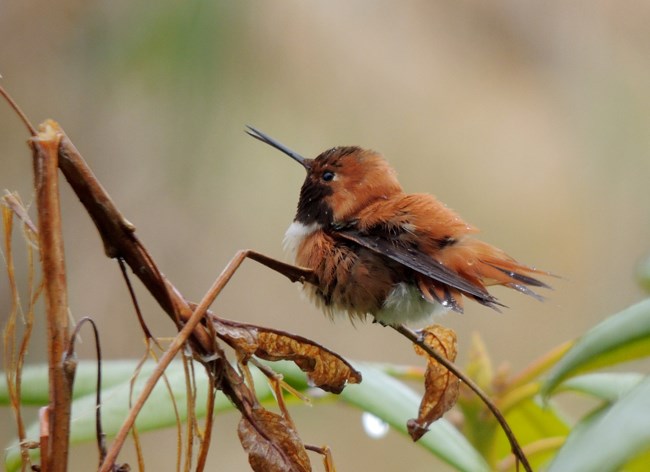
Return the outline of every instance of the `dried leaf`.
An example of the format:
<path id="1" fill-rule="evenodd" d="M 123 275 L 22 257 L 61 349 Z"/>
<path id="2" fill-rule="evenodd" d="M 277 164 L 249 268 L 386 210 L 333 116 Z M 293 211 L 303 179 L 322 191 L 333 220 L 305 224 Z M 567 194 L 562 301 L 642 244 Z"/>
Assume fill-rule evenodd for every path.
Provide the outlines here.
<path id="1" fill-rule="evenodd" d="M 0 250 L 4 260 L 9 288 L 11 295 L 9 312 L 2 332 L 3 346 L 3 362 L 10 405 L 14 414 L 22 459 L 24 465 L 31 464 L 26 437 L 26 432 L 21 403 L 22 381 L 22 371 L 30 343 L 34 322 L 34 308 L 43 287 L 42 283 L 37 284 L 35 280 L 35 254 L 38 250 L 38 241 L 37 230 L 29 218 L 27 211 L 17 193 L 10 193 L 5 190 L 5 194 L 0 200 L 3 227 L 4 253 Z M 27 285 L 29 297 L 26 309 L 22 308 L 15 271 L 12 239 L 13 215 L 17 216 L 24 223 L 23 232 L 26 244 L 27 260 Z M 22 334 L 19 334 L 19 320 L 22 320 Z"/>
<path id="2" fill-rule="evenodd" d="M 407 426 L 410 435 L 415 442 L 428 431 L 428 426 L 438 419 L 456 403 L 459 393 L 459 379 L 445 367 L 432 358 L 420 347 L 416 345 L 414 347 L 417 354 L 427 357 L 428 363 L 425 375 L 425 392 L 420 405 L 418 418 L 409 420 Z M 456 344 L 456 335 L 454 331 L 438 325 L 433 325 L 422 330 L 423 339 L 425 343 L 451 361 L 454 361 L 457 353 Z"/>
<path id="3" fill-rule="evenodd" d="M 254 471 L 267 472 L 292 472 L 311 471 L 311 465 L 305 448 L 297 433 L 283 417 L 258 406 L 250 410 L 250 418 L 242 417 L 238 427 L 238 433 L 241 444 L 249 456 L 249 463 Z"/>
<path id="4" fill-rule="evenodd" d="M 334 393 L 340 393 L 348 383 L 360 383 L 362 378 L 360 372 L 356 371 L 350 364 L 337 354 L 314 342 L 300 336 L 281 331 L 224 320 L 214 320 L 214 325 L 217 335 L 238 351 L 244 361 L 249 357 L 253 355 L 269 361 L 288 360 L 293 361 L 301 370 L 305 372 L 312 383 L 323 390 Z"/>
<path id="5" fill-rule="evenodd" d="M 32 238 L 39 232 L 29 216 L 28 212 L 17 193 L 12 193 L 6 190 L 1 200 L 2 205 L 10 208 L 13 212 L 25 225 L 31 234 L 27 233 L 30 238 L 30 242 L 38 243 L 38 238 Z"/>

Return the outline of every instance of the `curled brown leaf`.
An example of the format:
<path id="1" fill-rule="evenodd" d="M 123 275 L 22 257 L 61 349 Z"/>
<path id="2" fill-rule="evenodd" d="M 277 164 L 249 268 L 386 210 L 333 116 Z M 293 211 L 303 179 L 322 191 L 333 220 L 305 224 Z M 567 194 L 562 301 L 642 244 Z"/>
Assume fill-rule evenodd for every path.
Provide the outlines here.
<path id="1" fill-rule="evenodd" d="M 286 360 L 294 362 L 301 370 L 305 372 L 312 383 L 323 390 L 334 393 L 340 393 L 348 383 L 360 383 L 362 379 L 361 374 L 340 356 L 315 342 L 300 336 L 278 330 L 256 326 L 220 319 L 213 319 L 213 324 L 217 336 L 225 341 L 232 347 L 239 352 L 243 361 L 252 356 L 271 361 Z"/>
<path id="2" fill-rule="evenodd" d="M 267 472 L 304 472 L 311 471 L 311 465 L 304 445 L 296 432 L 284 417 L 269 411 L 258 405 L 250 410 L 250 417 L 243 416 L 238 427 L 238 433 L 241 444 L 248 454 L 251 467 L 254 471 Z"/>
<path id="3" fill-rule="evenodd" d="M 421 347 L 414 345 L 417 355 L 426 356 L 428 364 L 425 376 L 425 391 L 419 409 L 418 418 L 409 420 L 407 426 L 411 438 L 416 441 L 422 437 L 428 430 L 429 425 L 438 419 L 456 403 L 459 393 L 459 379 L 445 367 L 426 354 Z M 421 330 L 421 336 L 425 343 L 448 359 L 453 362 L 457 354 L 456 341 L 456 335 L 453 330 L 437 325 L 433 325 Z"/>

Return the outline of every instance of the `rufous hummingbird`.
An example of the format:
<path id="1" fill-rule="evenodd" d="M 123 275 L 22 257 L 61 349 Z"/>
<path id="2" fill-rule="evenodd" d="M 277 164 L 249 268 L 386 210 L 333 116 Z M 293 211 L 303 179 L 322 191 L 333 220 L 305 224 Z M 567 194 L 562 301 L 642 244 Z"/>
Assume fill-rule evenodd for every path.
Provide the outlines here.
<path id="1" fill-rule="evenodd" d="M 395 326 L 406 323 L 421 323 L 430 319 L 434 314 L 451 310 L 462 313 L 464 296 L 496 310 L 503 305 L 487 291 L 487 286 L 503 285 L 539 299 L 543 298 L 528 287 L 550 287 L 530 274 L 551 274 L 519 263 L 503 251 L 472 236 L 478 230 L 463 221 L 458 214 L 429 194 L 406 194 L 397 180 L 396 173 L 379 153 L 354 146 L 334 147 L 323 152 L 314 159 L 305 158 L 256 129 L 248 125 L 247 134 L 285 153 L 305 168 L 307 175 L 301 189 L 296 215 L 285 236 L 285 248 L 294 255 L 296 264 L 314 271 L 318 284 L 304 284 L 310 298 L 329 315 L 340 312 L 347 313 L 353 319 L 371 315 L 379 323 Z"/>

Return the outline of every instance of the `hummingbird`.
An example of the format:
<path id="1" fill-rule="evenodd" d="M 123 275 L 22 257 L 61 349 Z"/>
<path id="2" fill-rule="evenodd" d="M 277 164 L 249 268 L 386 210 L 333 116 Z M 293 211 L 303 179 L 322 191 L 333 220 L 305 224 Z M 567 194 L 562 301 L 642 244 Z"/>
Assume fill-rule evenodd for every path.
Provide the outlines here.
<path id="1" fill-rule="evenodd" d="M 341 146 L 328 149 L 312 159 L 304 157 L 253 127 L 247 126 L 246 133 L 279 150 L 304 167 L 307 175 L 301 188 L 295 217 L 285 234 L 284 248 L 293 255 L 296 264 L 314 271 L 316 283 L 303 284 L 307 294 L 326 314 L 347 313 L 353 321 L 371 316 L 382 325 L 420 324 L 439 314 L 451 311 L 463 313 L 464 297 L 496 310 L 505 306 L 486 290 L 489 286 L 502 285 L 538 299 L 544 299 L 530 287 L 551 288 L 535 277 L 552 274 L 520 263 L 501 250 L 474 237 L 477 229 L 463 221 L 460 216 L 432 195 L 424 193 L 408 194 L 403 191 L 395 171 L 380 153 L 355 146 Z"/>

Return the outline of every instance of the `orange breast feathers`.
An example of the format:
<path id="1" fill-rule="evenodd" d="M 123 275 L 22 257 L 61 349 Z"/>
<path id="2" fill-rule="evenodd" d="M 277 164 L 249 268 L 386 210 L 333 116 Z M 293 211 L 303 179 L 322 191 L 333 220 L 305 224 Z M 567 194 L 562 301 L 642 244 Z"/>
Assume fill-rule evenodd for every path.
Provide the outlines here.
<path id="1" fill-rule="evenodd" d="M 318 277 L 320 282 L 318 286 L 306 284 L 304 288 L 312 300 L 330 316 L 338 312 L 347 312 L 351 317 L 362 318 L 369 314 L 375 314 L 380 310 L 403 270 L 398 264 L 386 260 L 380 255 L 362 248 L 351 248 L 349 243 L 337 242 L 332 235 L 318 229 L 302 239 L 297 248 L 295 261 L 298 265 L 312 269 Z"/>

